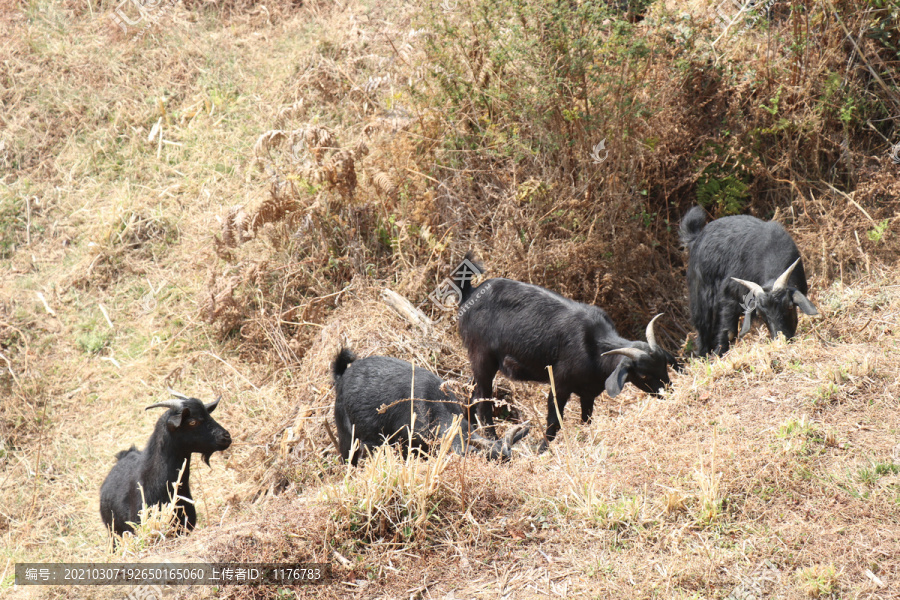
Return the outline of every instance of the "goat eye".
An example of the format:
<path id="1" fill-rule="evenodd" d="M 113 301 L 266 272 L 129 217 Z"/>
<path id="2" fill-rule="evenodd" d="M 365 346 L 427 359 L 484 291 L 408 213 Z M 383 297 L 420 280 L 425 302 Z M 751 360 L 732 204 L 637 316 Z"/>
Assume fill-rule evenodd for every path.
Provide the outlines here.
<path id="1" fill-rule="evenodd" d="M 197 426 L 198 425 L 198 421 L 196 419 L 192 419 L 188 421 L 188 426 L 192 428 Z"/>

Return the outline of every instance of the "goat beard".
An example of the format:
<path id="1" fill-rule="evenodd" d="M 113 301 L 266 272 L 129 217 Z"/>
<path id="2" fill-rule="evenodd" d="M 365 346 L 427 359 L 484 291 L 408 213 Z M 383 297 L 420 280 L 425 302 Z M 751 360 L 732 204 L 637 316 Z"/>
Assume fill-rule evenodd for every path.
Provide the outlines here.
<path id="1" fill-rule="evenodd" d="M 212 454 L 213 453 L 206 453 L 202 454 L 203 461 L 211 468 L 210 462 L 209 461 Z"/>

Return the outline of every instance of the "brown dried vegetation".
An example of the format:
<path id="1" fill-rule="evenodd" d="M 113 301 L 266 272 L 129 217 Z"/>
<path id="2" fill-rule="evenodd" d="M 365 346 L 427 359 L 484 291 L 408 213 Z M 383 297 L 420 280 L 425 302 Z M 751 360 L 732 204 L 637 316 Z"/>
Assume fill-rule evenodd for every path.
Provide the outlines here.
<path id="1" fill-rule="evenodd" d="M 143 560 L 328 561 L 339 582 L 288 591 L 308 597 L 768 597 L 900 597 L 900 481 L 898 210 L 900 179 L 887 151 L 898 135 L 897 13 L 876 1 L 776 3 L 773 20 L 722 36 L 703 2 L 654 4 L 643 24 L 590 20 L 593 3 L 569 3 L 562 28 L 555 2 L 398 3 L 190 2 L 177 4 L 139 40 L 96 25 L 108 3 L 39 1 L 1 15 L 10 56 L 0 64 L 0 101 L 7 109 L 0 141 L 0 336 L 0 534 L 7 564 L 32 560 Z M 741 211 L 785 223 L 801 250 L 821 320 L 804 319 L 791 343 L 751 334 L 722 359 L 690 361 L 665 395 L 654 399 L 632 389 L 600 404 L 589 426 L 571 412 L 551 452 L 537 457 L 533 433 L 508 466 L 451 455 L 409 461 L 387 452 L 354 470 L 340 464 L 325 424 L 332 416 L 330 364 L 338 348 L 395 356 L 429 367 L 466 394 L 469 364 L 451 322 L 426 297 L 471 248 L 495 275 L 533 282 L 607 309 L 623 334 L 637 338 L 656 311 L 669 348 L 690 348 L 679 219 L 698 200 L 715 216 Z M 217 419 L 231 429 L 235 446 L 193 475 L 201 527 L 187 539 L 138 539 L 118 554 L 110 553 L 97 514 L 97 492 L 116 451 L 143 442 L 156 416 L 142 412 L 168 386 L 203 397 L 225 393 Z M 498 395 L 511 402 L 510 417 L 544 424 L 546 387 L 499 380 Z M 411 323 L 380 299 L 386 287 L 417 303 L 434 321 Z M 237 587 L 186 591 L 205 597 L 278 597 L 282 589 Z M 43 589 L 36 596 L 121 597 L 121 590 Z M 0 590 L 12 591 L 10 567 L 0 572 Z M 583 46 L 562 34 L 580 28 Z"/>

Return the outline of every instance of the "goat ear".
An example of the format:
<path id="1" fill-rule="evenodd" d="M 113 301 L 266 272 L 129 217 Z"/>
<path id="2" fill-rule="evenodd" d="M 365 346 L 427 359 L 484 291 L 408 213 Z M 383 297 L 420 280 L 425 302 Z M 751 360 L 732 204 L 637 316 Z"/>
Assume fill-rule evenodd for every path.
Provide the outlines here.
<path id="1" fill-rule="evenodd" d="M 185 408 L 179 413 L 177 413 L 169 417 L 167 421 L 167 427 L 169 431 L 173 431 L 179 427 L 185 419 L 189 417 L 189 408 Z"/>
<path id="2" fill-rule="evenodd" d="M 206 407 L 208 413 L 212 413 L 214 411 L 218 404 L 221 399 L 221 394 L 220 396 L 216 398 L 213 402 L 206 404 L 205 405 L 205 409 Z"/>
<path id="3" fill-rule="evenodd" d="M 607 379 L 605 383 L 605 389 L 610 398 L 613 398 L 621 392 L 625 384 L 628 373 L 633 363 L 631 360 L 626 358 L 620 362 L 616 369 L 613 372 Z"/>
<path id="4" fill-rule="evenodd" d="M 798 306 L 805 314 L 812 316 L 818 316 L 819 314 L 814 305 L 809 301 L 807 297 L 798 290 L 794 290 L 791 297 L 794 304 Z"/>
<path id="5" fill-rule="evenodd" d="M 742 327 L 738 335 L 739 338 L 747 334 L 751 329 L 754 311 L 756 309 L 752 309 L 746 311 L 744 315 L 744 319 Z"/>

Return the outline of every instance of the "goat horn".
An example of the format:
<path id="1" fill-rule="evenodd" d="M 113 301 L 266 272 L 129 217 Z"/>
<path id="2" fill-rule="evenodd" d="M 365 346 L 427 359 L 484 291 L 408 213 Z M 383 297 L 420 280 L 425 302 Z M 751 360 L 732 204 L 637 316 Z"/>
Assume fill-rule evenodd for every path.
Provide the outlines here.
<path id="1" fill-rule="evenodd" d="M 183 400 L 167 400 L 149 406 L 144 409 L 147 410 L 154 408 L 165 407 L 163 408 L 178 409 L 183 406 Z"/>
<path id="2" fill-rule="evenodd" d="M 469 439 L 469 444 L 474 446 L 483 450 L 491 450 L 494 446 L 495 442 L 492 441 L 477 435 L 478 434 L 472 434 Z"/>
<path id="3" fill-rule="evenodd" d="M 780 275 L 773 285 L 772 291 L 775 291 L 786 288 L 789 279 L 793 271 L 802 258 L 798 257 L 791 266 L 788 267 L 784 273 Z"/>
<path id="4" fill-rule="evenodd" d="M 765 294 L 764 289 L 758 284 L 754 282 L 744 280 L 732 277 L 733 280 L 737 282 L 742 284 L 754 292 L 754 295 L 761 295 Z"/>
<path id="5" fill-rule="evenodd" d="M 646 329 L 646 335 L 647 341 L 652 351 L 654 351 L 658 348 L 656 340 L 655 333 L 653 328 L 654 322 L 664 313 L 659 313 L 650 321 Z"/>
<path id="6" fill-rule="evenodd" d="M 512 441 L 518 433 L 524 429 L 530 429 L 530 421 L 526 421 L 526 422 L 512 426 L 507 432 L 503 439 L 503 443 L 509 446 L 512 444 Z"/>
<path id="7" fill-rule="evenodd" d="M 181 400 L 186 400 L 190 399 L 189 397 L 176 391 L 171 388 L 168 388 L 168 392 L 173 396 Z"/>
<path id="8" fill-rule="evenodd" d="M 634 360 L 638 360 L 642 357 L 647 355 L 647 353 L 639 349 L 630 347 L 620 348 L 611 350 L 604 353 L 600 356 L 615 355 L 621 355 L 625 356 Z"/>
<path id="9" fill-rule="evenodd" d="M 209 403 L 204 405 L 208 412 L 212 412 L 217 406 L 220 401 L 222 396 L 220 394 L 215 400 Z"/>

